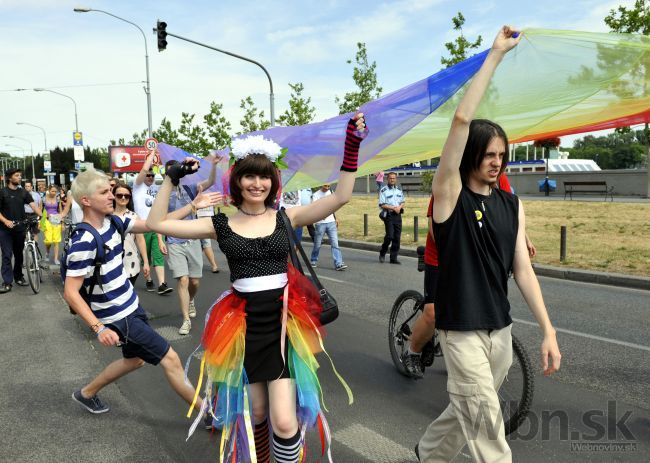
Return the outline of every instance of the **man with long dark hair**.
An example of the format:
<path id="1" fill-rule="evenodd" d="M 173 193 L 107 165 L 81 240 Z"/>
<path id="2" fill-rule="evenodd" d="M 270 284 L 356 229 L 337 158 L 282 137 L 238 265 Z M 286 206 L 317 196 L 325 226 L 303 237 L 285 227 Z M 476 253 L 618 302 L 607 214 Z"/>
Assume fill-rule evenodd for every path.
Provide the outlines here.
<path id="1" fill-rule="evenodd" d="M 511 320 L 507 292 L 508 277 L 512 270 L 518 286 L 540 326 L 543 336 L 541 351 L 544 374 L 548 376 L 559 369 L 561 357 L 554 329 L 549 319 L 538 282 L 531 266 L 525 238 L 525 218 L 522 204 L 516 196 L 495 188 L 499 176 L 505 168 L 508 142 L 506 134 L 500 126 L 488 120 L 472 120 L 496 68 L 508 51 L 516 46 L 521 39 L 518 32 L 505 25 L 499 32 L 488 55 L 457 108 L 432 186 L 435 199 L 432 212 L 435 238 L 439 253 L 439 278 L 435 301 L 436 324 L 448 374 L 447 387 L 451 403 L 428 428 L 416 447 L 418 458 L 424 462 L 450 462 L 466 443 L 474 461 L 511 462 L 512 455 L 506 440 L 497 391 L 505 377 L 512 362 Z"/>

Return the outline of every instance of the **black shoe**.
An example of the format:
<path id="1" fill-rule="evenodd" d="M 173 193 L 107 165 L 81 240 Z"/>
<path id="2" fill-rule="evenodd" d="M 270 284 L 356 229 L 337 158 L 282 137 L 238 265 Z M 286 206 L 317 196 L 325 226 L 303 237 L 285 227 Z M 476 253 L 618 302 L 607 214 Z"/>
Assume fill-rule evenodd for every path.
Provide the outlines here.
<path id="1" fill-rule="evenodd" d="M 403 364 L 406 371 L 412 378 L 417 379 L 422 379 L 424 375 L 421 364 L 421 355 L 409 354 L 408 350 L 403 352 L 401 359 Z"/>
<path id="2" fill-rule="evenodd" d="M 30 284 L 23 278 L 19 279 L 16 279 L 15 282 L 17 285 L 22 286 L 27 286 Z"/>
<path id="3" fill-rule="evenodd" d="M 86 398 L 81 394 L 81 390 L 76 390 L 72 395 L 72 399 L 78 403 L 88 411 L 94 414 L 100 414 L 108 412 L 110 409 L 107 405 L 102 402 L 97 395 L 90 398 Z"/>
<path id="4" fill-rule="evenodd" d="M 169 293 L 173 291 L 173 289 L 168 287 L 164 282 L 158 287 L 158 291 L 157 291 L 159 295 L 164 295 Z"/>
<path id="5" fill-rule="evenodd" d="M 12 290 L 12 286 L 13 285 L 5 283 L 1 285 L 0 286 L 0 294 L 6 293 Z"/>
<path id="6" fill-rule="evenodd" d="M 145 284 L 147 293 L 148 292 L 153 292 L 155 291 L 155 287 L 154 284 L 152 280 L 148 280 Z"/>
<path id="7" fill-rule="evenodd" d="M 415 448 L 414 449 L 416 456 L 418 460 L 418 461 L 422 461 L 420 460 L 419 451 L 419 444 L 416 444 Z"/>
<path id="8" fill-rule="evenodd" d="M 397 260 L 390 260 L 390 264 L 402 265 L 401 264 L 401 262 Z"/>
<path id="9" fill-rule="evenodd" d="M 384 263 L 385 261 L 385 255 L 380 254 L 379 257 L 379 261 L 380 263 Z"/>

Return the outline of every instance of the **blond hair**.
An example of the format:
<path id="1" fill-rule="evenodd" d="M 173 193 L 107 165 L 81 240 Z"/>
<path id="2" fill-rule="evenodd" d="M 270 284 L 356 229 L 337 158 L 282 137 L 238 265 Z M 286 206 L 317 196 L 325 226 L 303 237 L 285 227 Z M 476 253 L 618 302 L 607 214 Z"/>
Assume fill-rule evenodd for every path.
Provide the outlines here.
<path id="1" fill-rule="evenodd" d="M 99 186 L 109 182 L 107 176 L 103 171 L 97 170 L 93 168 L 90 168 L 85 171 L 80 173 L 74 180 L 71 186 L 70 191 L 75 201 L 81 205 L 81 198 L 84 196 L 90 196 L 95 193 Z"/>

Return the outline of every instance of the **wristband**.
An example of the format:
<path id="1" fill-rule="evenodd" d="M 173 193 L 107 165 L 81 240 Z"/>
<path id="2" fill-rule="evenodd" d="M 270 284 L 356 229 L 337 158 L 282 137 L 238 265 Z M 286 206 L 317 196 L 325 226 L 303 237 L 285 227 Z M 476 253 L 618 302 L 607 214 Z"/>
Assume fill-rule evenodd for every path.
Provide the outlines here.
<path id="1" fill-rule="evenodd" d="M 105 326 L 101 326 L 103 327 L 99 329 L 96 333 L 97 337 L 99 337 L 99 334 L 104 331 L 109 329 Z"/>
<path id="2" fill-rule="evenodd" d="M 356 120 L 350 119 L 346 128 L 346 135 L 344 147 L 344 158 L 340 170 L 350 172 L 356 172 L 357 170 L 359 147 L 362 141 L 367 134 L 367 128 L 361 133 L 357 132 Z"/>

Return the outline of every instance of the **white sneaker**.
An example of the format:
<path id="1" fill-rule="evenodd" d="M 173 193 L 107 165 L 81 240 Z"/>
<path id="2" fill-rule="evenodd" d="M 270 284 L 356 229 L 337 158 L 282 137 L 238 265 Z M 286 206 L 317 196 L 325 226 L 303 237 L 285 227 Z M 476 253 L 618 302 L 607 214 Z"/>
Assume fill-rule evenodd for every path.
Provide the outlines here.
<path id="1" fill-rule="evenodd" d="M 182 326 L 179 328 L 178 333 L 182 335 L 188 335 L 191 329 L 191 321 L 189 320 L 184 320 Z"/>
<path id="2" fill-rule="evenodd" d="M 189 304 L 189 317 L 191 318 L 195 318 L 197 314 L 196 312 L 196 308 L 194 302 L 194 300 L 191 300 Z"/>

